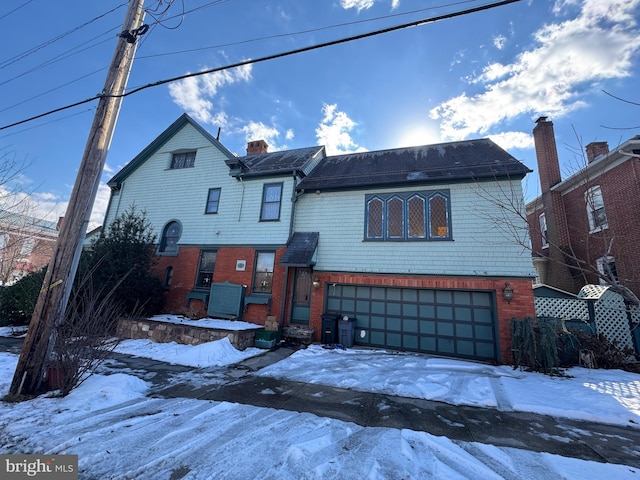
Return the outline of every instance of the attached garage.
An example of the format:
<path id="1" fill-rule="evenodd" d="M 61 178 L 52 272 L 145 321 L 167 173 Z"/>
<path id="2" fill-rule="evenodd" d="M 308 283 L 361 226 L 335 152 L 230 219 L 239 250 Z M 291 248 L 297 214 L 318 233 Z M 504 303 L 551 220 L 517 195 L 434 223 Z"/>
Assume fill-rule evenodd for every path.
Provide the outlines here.
<path id="1" fill-rule="evenodd" d="M 326 312 L 356 317 L 355 345 L 359 345 L 412 351 L 488 361 L 497 360 L 496 319 L 493 292 L 434 289 L 386 287 L 375 286 L 328 284 L 326 294 Z"/>

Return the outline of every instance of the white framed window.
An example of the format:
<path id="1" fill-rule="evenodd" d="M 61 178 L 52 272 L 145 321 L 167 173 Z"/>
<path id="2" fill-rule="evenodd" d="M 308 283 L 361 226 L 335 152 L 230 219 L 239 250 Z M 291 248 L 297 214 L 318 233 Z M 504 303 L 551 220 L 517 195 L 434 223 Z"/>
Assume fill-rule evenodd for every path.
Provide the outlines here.
<path id="1" fill-rule="evenodd" d="M 608 225 L 606 216 L 604 203 L 600 186 L 595 186 L 588 189 L 585 193 L 585 199 L 590 233 L 597 232 L 608 228 Z"/>
<path id="2" fill-rule="evenodd" d="M 600 278 L 600 285 L 607 285 L 606 277 L 612 280 L 618 280 L 617 271 L 615 262 L 615 258 L 612 256 L 604 256 L 596 260 L 598 272 L 606 278 Z"/>
<path id="3" fill-rule="evenodd" d="M 282 195 L 283 183 L 272 183 L 263 185 L 263 192 L 261 212 L 260 217 L 260 221 L 278 221 L 280 214 L 280 208 Z"/>
<path id="4" fill-rule="evenodd" d="M 539 216 L 539 222 L 542 248 L 544 249 L 549 247 L 548 238 L 547 225 L 545 213 L 541 213 Z"/>

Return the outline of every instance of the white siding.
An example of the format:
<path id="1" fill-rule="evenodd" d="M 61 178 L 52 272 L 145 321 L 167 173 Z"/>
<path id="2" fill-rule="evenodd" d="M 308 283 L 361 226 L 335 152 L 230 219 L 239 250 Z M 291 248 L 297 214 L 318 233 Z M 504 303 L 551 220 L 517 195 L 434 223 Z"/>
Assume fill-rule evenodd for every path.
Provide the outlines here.
<path id="1" fill-rule="evenodd" d="M 110 208 L 105 219 L 105 226 L 134 203 L 138 211 L 145 210 L 159 240 L 165 225 L 170 221 L 177 220 L 182 223 L 182 234 L 178 245 L 258 245 L 285 244 L 289 234 L 293 177 L 246 180 L 242 182 L 230 176 L 224 155 L 191 125 L 187 125 L 126 178 L 120 191 L 112 195 Z M 263 183 L 284 182 L 280 218 L 277 222 L 259 222 Z M 197 149 L 194 168 L 170 169 L 171 153 L 180 149 Z M 221 188 L 218 214 L 204 214 L 209 188 Z"/>
<path id="2" fill-rule="evenodd" d="M 452 235 L 453 241 L 380 242 L 364 241 L 365 211 L 365 194 L 433 189 L 429 187 L 396 189 L 383 189 L 342 192 L 310 193 L 304 195 L 297 201 L 294 231 L 320 231 L 316 270 L 408 274 L 495 276 L 535 276 L 530 251 L 522 246 L 522 241 L 526 241 L 527 226 L 522 217 L 509 212 L 509 208 L 501 208 L 499 204 L 510 205 L 518 201 L 523 205 L 521 183 L 517 181 L 504 181 L 475 184 L 438 185 L 437 189 L 450 189 Z M 519 235 L 525 235 L 520 240 L 516 239 L 514 231 Z"/>

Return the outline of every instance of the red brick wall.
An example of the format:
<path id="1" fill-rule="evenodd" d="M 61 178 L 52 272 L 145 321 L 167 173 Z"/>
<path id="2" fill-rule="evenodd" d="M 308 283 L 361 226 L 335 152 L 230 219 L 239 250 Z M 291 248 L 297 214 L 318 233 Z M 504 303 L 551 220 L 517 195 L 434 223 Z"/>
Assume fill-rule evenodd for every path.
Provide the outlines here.
<path id="1" fill-rule="evenodd" d="M 535 310 L 531 280 L 462 278 L 402 276 L 315 272 L 321 284 L 320 288 L 312 292 L 310 326 L 314 328 L 314 341 L 320 341 L 322 324 L 321 316 L 324 311 L 324 297 L 325 285 L 330 283 L 419 288 L 448 289 L 495 291 L 497 308 L 498 326 L 498 344 L 500 360 L 506 363 L 511 362 L 511 335 L 510 322 L 513 317 L 522 318 L 529 316 L 535 316 Z M 510 304 L 503 299 L 502 291 L 507 280 L 514 291 L 514 297 Z"/>
<path id="2" fill-rule="evenodd" d="M 638 193 L 640 189 L 640 159 L 630 159 L 625 162 L 593 179 L 589 179 L 586 184 L 564 195 L 564 200 L 567 217 L 571 219 L 569 223 L 569 230 L 572 247 L 578 256 L 595 267 L 597 259 L 605 255 L 611 243 L 611 254 L 615 259 L 619 280 L 634 291 L 635 295 L 640 295 L 640 197 Z M 600 232 L 590 234 L 584 194 L 589 188 L 596 185 L 600 185 L 608 224 L 608 228 Z M 579 278 L 580 286 L 589 283 L 599 283 L 598 278 L 594 275 L 587 275 L 586 278 Z"/>
<path id="3" fill-rule="evenodd" d="M 187 308 L 187 293 L 193 290 L 198 269 L 198 265 L 201 248 L 180 246 L 178 256 L 159 256 L 155 270 L 160 279 L 164 279 L 166 269 L 169 265 L 173 267 L 173 276 L 170 290 L 166 293 L 164 310 L 168 313 L 181 314 L 194 318 L 207 317 L 207 306 L 202 300 L 192 299 Z M 223 247 L 217 249 L 217 253 L 213 281 L 217 283 L 228 282 L 247 286 L 246 296 L 252 295 L 252 285 L 256 251 L 264 250 L 251 247 Z M 282 247 L 276 250 L 273 285 L 271 297 L 270 315 L 280 315 L 284 276 L 284 268 L 278 264 L 286 248 Z M 243 321 L 262 324 L 266 321 L 268 305 L 256 304 L 249 304 L 243 313 Z M 236 260 L 246 260 L 246 271 L 236 271 Z"/>

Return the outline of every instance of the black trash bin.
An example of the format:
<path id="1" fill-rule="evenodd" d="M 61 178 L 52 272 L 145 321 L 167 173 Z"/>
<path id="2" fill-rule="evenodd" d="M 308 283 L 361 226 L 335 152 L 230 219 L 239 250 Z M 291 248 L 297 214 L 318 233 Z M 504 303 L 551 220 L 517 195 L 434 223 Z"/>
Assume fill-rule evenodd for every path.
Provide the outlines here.
<path id="1" fill-rule="evenodd" d="M 335 344 L 337 339 L 337 323 L 340 316 L 339 314 L 331 313 L 326 313 L 321 315 L 322 319 L 322 344 Z"/>
<path id="2" fill-rule="evenodd" d="M 354 317 L 343 316 L 338 320 L 339 338 L 339 343 L 344 347 L 348 348 L 353 347 L 354 343 L 355 336 L 356 318 Z"/>

